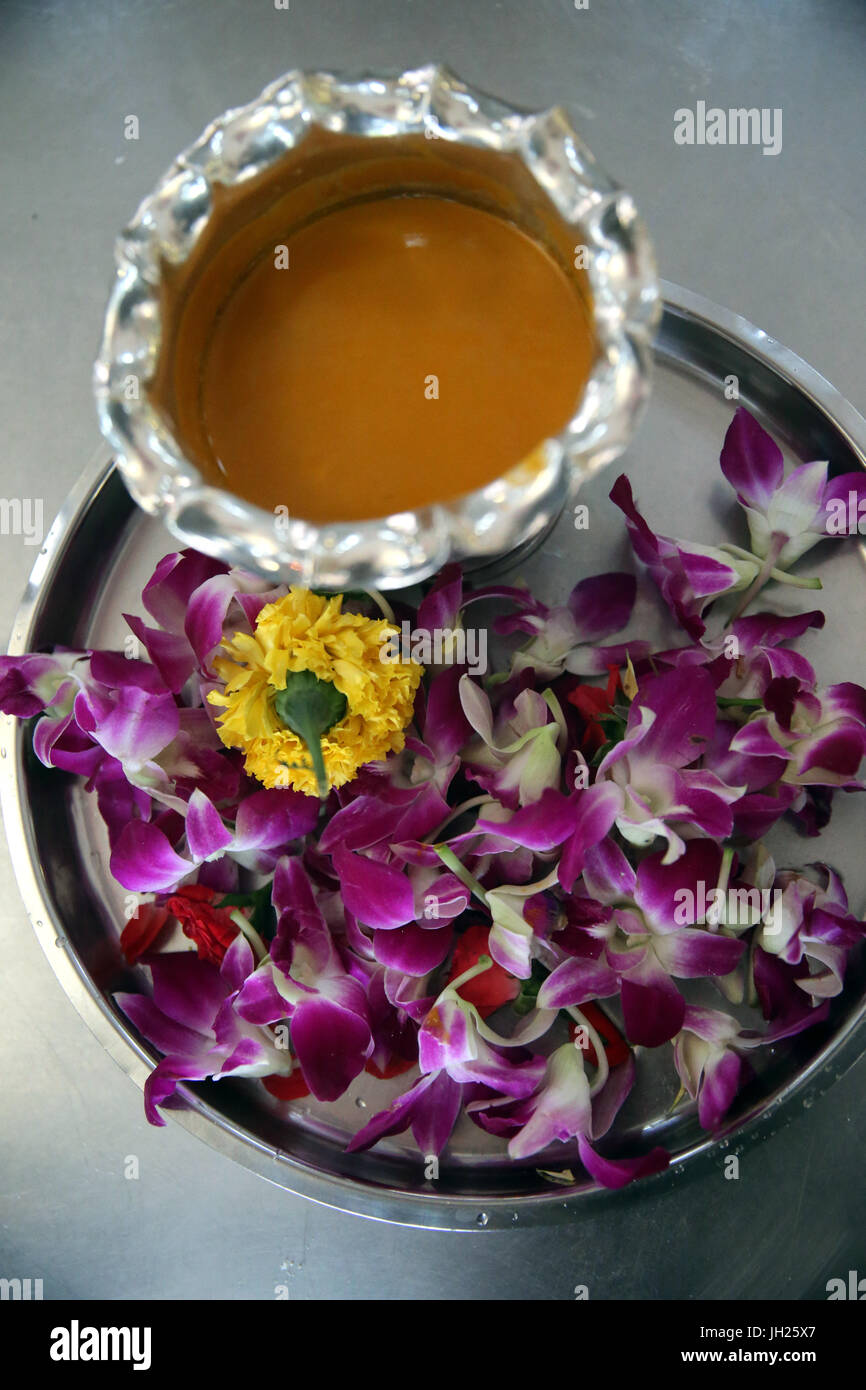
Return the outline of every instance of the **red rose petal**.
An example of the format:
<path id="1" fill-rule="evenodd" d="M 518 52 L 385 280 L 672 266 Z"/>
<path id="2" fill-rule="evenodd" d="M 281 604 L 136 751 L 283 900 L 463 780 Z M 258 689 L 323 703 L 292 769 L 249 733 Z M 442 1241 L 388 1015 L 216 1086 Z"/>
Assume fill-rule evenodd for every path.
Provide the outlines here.
<path id="1" fill-rule="evenodd" d="M 134 916 L 128 921 L 121 934 L 120 945 L 128 964 L 133 965 L 154 943 L 166 925 L 171 915 L 166 907 L 160 907 L 150 902 L 141 905 Z"/>
<path id="2" fill-rule="evenodd" d="M 226 952 L 238 933 L 238 927 L 232 920 L 230 910 L 216 908 L 212 905 L 216 895 L 214 890 L 202 884 L 190 884 L 167 900 L 166 907 L 180 922 L 185 935 L 195 942 L 200 959 L 220 965 Z"/>
<path id="3" fill-rule="evenodd" d="M 288 1076 L 273 1074 L 263 1078 L 263 1084 L 268 1092 L 277 1098 L 285 1101 L 302 1098 L 310 1093 L 299 1067 L 296 1067 L 294 1071 Z"/>
<path id="4" fill-rule="evenodd" d="M 461 998 L 474 1005 L 484 1019 L 508 1002 L 516 998 L 520 991 L 520 983 L 502 967 L 494 962 L 490 969 L 461 986 L 458 992 Z M 489 926 L 482 922 L 471 924 L 458 939 L 447 979 L 448 984 L 474 966 L 482 955 L 488 954 Z"/>
<path id="5" fill-rule="evenodd" d="M 389 1063 L 381 1070 L 373 1060 L 367 1062 L 365 1071 L 378 1079 L 387 1080 L 404 1073 L 417 1065 L 417 1057 L 409 1060 L 394 1055 Z"/>

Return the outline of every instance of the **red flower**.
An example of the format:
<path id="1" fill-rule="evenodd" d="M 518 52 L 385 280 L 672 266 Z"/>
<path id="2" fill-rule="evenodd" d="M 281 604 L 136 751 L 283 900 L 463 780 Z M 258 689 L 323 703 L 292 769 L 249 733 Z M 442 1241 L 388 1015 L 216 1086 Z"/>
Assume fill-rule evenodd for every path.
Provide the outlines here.
<path id="1" fill-rule="evenodd" d="M 502 967 L 494 962 L 491 968 L 462 985 L 458 991 L 461 998 L 476 1006 L 482 1018 L 486 1018 L 506 1003 L 516 998 L 520 992 L 521 984 Z M 488 953 L 489 926 L 481 921 L 472 925 L 459 937 L 454 952 L 448 976 L 448 984 L 478 963 L 479 957 Z"/>
<path id="2" fill-rule="evenodd" d="M 121 933 L 120 946 L 129 965 L 133 965 L 154 943 L 166 925 L 171 915 L 166 907 L 159 907 L 152 903 L 143 903 L 129 920 Z"/>
<path id="3" fill-rule="evenodd" d="M 585 722 L 585 727 L 581 747 L 584 754 L 592 754 L 598 751 L 608 740 L 598 716 L 613 713 L 613 700 L 620 683 L 618 667 L 610 666 L 606 689 L 586 684 L 579 684 L 567 694 L 566 699 L 579 711 Z"/>
<path id="4" fill-rule="evenodd" d="M 230 910 L 225 908 L 216 908 L 213 904 L 217 895 L 213 889 L 201 884 L 189 884 L 166 901 L 166 909 L 178 919 L 186 936 L 195 942 L 199 958 L 220 965 L 228 948 L 238 934 L 239 928 L 232 920 Z"/>
<path id="5" fill-rule="evenodd" d="M 310 1093 L 299 1067 L 296 1067 L 289 1076 L 273 1074 L 263 1078 L 263 1084 L 268 1092 L 277 1098 L 284 1101 L 298 1099 Z"/>
<path id="6" fill-rule="evenodd" d="M 385 1067 L 380 1069 L 374 1061 L 368 1061 L 364 1070 L 378 1079 L 391 1079 L 409 1070 L 417 1065 L 417 1057 L 408 1059 L 399 1056 L 395 1053 Z"/>

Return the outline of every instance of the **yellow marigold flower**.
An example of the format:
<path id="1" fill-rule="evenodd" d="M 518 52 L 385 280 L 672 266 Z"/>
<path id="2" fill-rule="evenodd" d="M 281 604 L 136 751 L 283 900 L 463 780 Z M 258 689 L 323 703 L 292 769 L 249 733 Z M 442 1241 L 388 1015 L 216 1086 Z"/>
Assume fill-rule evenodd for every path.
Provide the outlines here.
<path id="1" fill-rule="evenodd" d="M 423 668 L 416 663 L 382 659 L 383 646 L 398 630 L 384 619 L 371 619 L 342 611 L 342 594 L 328 598 L 294 586 L 286 596 L 260 610 L 253 634 L 241 633 L 224 642 L 213 663 L 225 689 L 208 693 L 208 701 L 224 711 L 216 717 L 219 736 L 226 746 L 244 750 L 246 771 L 267 787 L 290 787 L 315 796 L 319 786 L 306 742 L 281 720 L 274 705 L 280 691 L 285 691 L 289 674 L 306 671 L 335 688 L 346 701 L 345 714 L 320 735 L 325 772 L 329 785 L 338 787 L 351 780 L 362 765 L 402 750 Z"/>

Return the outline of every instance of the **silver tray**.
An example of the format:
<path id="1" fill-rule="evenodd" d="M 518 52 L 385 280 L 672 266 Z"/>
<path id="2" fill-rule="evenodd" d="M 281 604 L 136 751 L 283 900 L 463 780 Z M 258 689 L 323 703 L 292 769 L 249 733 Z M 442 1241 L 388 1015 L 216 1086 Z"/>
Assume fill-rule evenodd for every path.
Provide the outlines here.
<path id="1" fill-rule="evenodd" d="M 279 1186 L 317 1202 L 384 1221 L 456 1231 L 501 1229 L 575 1218 L 590 1205 L 622 1201 L 620 1194 L 598 1190 L 581 1177 L 550 1178 L 571 1163 L 561 1149 L 519 1165 L 506 1159 L 501 1144 L 462 1120 L 433 1182 L 425 1180 L 423 1161 L 405 1138 L 392 1138 L 366 1154 L 346 1155 L 344 1139 L 407 1085 L 405 1077 L 382 1083 L 364 1074 L 336 1105 L 273 1102 L 259 1083 L 232 1079 L 181 1088 L 188 1107 L 172 1117 L 213 1147 Z M 664 316 L 657 339 L 654 396 L 638 438 L 622 461 L 649 522 L 665 532 L 712 544 L 729 537 L 736 508 L 717 468 L 718 452 L 736 402 L 725 398 L 725 380 L 736 376 L 740 398 L 795 460 L 828 458 L 834 473 L 866 466 L 866 422 L 816 371 L 747 321 L 685 290 L 666 283 Z M 41 767 L 28 748 L 28 735 L 14 719 L 3 717 L 0 735 L 0 789 L 6 829 L 21 895 L 45 955 L 73 1005 L 114 1060 L 141 1088 L 157 1056 L 112 1002 L 114 990 L 143 987 L 146 972 L 127 968 L 118 947 L 124 893 L 109 875 L 107 845 L 101 821 L 78 779 Z M 16 654 L 50 645 L 120 647 L 126 631 L 119 613 L 137 608 L 140 590 L 158 558 L 173 547 L 164 529 L 135 508 L 109 458 L 102 454 L 90 466 L 60 510 L 37 560 L 14 625 L 9 651 Z M 618 1154 L 662 1144 L 672 1153 L 672 1170 L 637 1185 L 653 1191 L 724 1150 L 738 1154 L 838 1080 L 866 1049 L 866 961 L 852 960 L 844 994 L 833 1003 L 829 1019 L 794 1039 L 763 1051 L 759 1073 L 738 1098 L 723 1129 L 710 1137 L 699 1128 L 693 1104 L 673 1106 L 678 1084 L 668 1056 L 639 1055 L 637 1084 L 617 1122 Z M 591 515 L 588 530 L 577 530 L 568 511 L 532 557 L 511 558 L 509 579 L 526 578 L 543 597 L 560 601 L 580 576 L 633 565 L 620 514 L 606 498 L 616 472 L 608 470 L 580 491 Z M 846 679 L 866 684 L 866 589 L 863 545 L 819 546 L 808 570 L 822 575 L 827 626 L 803 647 L 826 683 Z M 819 853 L 843 871 L 853 911 L 862 910 L 866 897 L 858 798 L 839 795 Z M 782 861 L 799 865 L 815 857 L 817 843 L 780 828 L 770 835 Z M 646 595 L 634 617 L 641 636 L 662 636 L 658 606 Z M 797 611 L 798 599 L 785 593 L 773 600 L 784 611 Z"/>

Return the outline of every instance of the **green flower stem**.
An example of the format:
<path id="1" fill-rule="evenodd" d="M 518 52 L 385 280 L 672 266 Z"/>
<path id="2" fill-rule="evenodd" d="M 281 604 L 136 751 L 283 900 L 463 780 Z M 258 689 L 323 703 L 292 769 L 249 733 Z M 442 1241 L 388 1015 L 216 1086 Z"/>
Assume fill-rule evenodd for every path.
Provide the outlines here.
<path id="1" fill-rule="evenodd" d="M 393 609 L 390 604 L 378 590 L 370 588 L 367 592 L 369 596 L 378 607 L 387 621 L 392 624 L 396 622 Z"/>
<path id="2" fill-rule="evenodd" d="M 728 627 L 739 618 L 770 580 L 793 587 L 810 590 L 820 590 L 823 586 L 819 577 L 805 578 L 791 575 L 788 571 L 777 568 L 775 563 L 786 541 L 782 535 L 775 535 L 769 552 L 762 562 L 759 557 L 741 547 L 731 544 L 723 544 L 720 548 L 735 557 L 761 564 L 761 568 L 755 579 L 738 604 L 728 622 Z"/>
<path id="3" fill-rule="evenodd" d="M 557 862 L 553 869 L 544 877 L 530 884 L 519 885 L 507 885 L 507 891 L 510 896 L 523 897 L 529 897 L 536 893 L 544 891 L 554 886 L 558 880 L 559 867 Z"/>
<path id="4" fill-rule="evenodd" d="M 595 1052 L 597 1061 L 597 1068 L 595 1078 L 590 1084 L 590 1095 L 594 1096 L 602 1087 L 606 1081 L 609 1074 L 609 1065 L 603 1042 L 597 1031 L 589 1022 L 577 1006 L 567 1006 L 561 1011 L 568 1015 L 577 1025 L 585 1030 Z"/>
<path id="5" fill-rule="evenodd" d="M 793 575 L 786 571 L 773 568 L 769 571 L 769 577 L 776 581 L 793 587 L 812 590 L 819 590 L 823 588 L 820 577 L 805 578 Z"/>
<path id="6" fill-rule="evenodd" d="M 567 727 L 564 714 L 560 703 L 552 689 L 549 687 L 542 692 L 542 697 L 547 705 L 558 727 L 560 732 L 566 731 Z"/>
<path id="7" fill-rule="evenodd" d="M 719 876 L 716 888 L 724 893 L 727 892 L 734 853 L 733 847 L 725 847 L 723 851 L 722 860 L 719 872 Z M 717 929 L 720 925 L 718 919 L 714 917 L 711 927 Z"/>
<path id="8" fill-rule="evenodd" d="M 260 935 L 239 909 L 230 913 L 231 919 L 237 926 L 250 943 L 257 958 L 263 961 L 268 955 L 268 950 Z"/>
<path id="9" fill-rule="evenodd" d="M 745 592 L 736 607 L 729 620 L 728 626 L 732 625 L 745 611 L 766 585 L 778 558 L 784 546 L 785 537 L 778 533 L 773 533 L 770 549 L 763 562 L 762 567 L 751 585 Z"/>
<path id="10" fill-rule="evenodd" d="M 442 861 L 482 904 L 486 909 L 488 905 L 488 899 L 485 891 L 479 882 L 471 874 L 455 853 L 448 846 L 437 844 L 432 847 Z"/>
<path id="11" fill-rule="evenodd" d="M 718 548 L 728 554 L 744 560 L 760 563 L 760 559 L 751 552 L 742 547 L 730 542 L 723 542 Z"/>
<path id="12" fill-rule="evenodd" d="M 467 982 L 490 969 L 493 963 L 492 959 L 489 955 L 483 954 L 478 959 L 474 966 L 469 968 L 459 976 L 449 983 L 445 992 L 456 994 Z"/>
<path id="13" fill-rule="evenodd" d="M 321 736 L 335 726 L 345 716 L 348 706 L 347 697 L 330 682 L 321 680 L 310 671 L 287 672 L 286 687 L 277 693 L 274 699 L 274 710 L 281 722 L 303 740 L 309 752 L 320 799 L 326 799 L 330 790 L 321 744 Z"/>
<path id="14" fill-rule="evenodd" d="M 805 579 L 791 574 L 787 571 L 775 567 L 770 569 L 768 577 L 773 579 L 777 582 L 808 589 L 822 589 L 821 580 L 817 577 Z M 736 558 L 761 564 L 761 560 L 751 552 L 734 544 L 724 543 L 719 548 Z"/>

